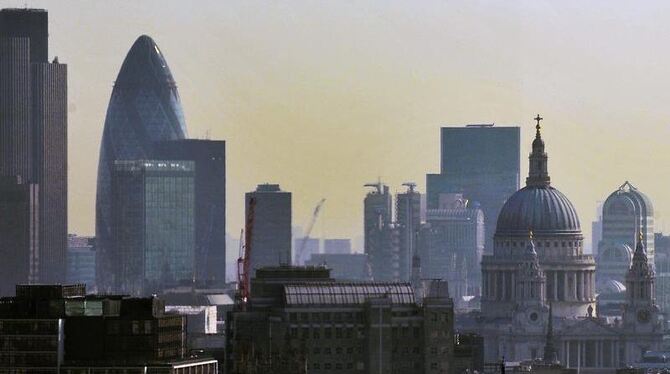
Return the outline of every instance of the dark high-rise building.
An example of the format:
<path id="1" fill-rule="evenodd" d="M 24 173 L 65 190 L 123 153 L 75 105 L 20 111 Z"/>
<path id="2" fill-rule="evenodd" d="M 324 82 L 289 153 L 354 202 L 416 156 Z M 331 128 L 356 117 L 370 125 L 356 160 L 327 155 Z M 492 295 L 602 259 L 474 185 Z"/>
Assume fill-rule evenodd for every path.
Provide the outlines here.
<path id="1" fill-rule="evenodd" d="M 115 160 L 149 159 L 153 157 L 154 143 L 158 141 L 182 139 L 186 137 L 186 126 L 177 87 L 164 56 L 156 44 L 149 36 L 143 35 L 136 40 L 125 59 L 115 82 L 108 107 L 101 145 L 98 172 L 96 206 L 96 233 L 98 250 L 96 274 L 100 291 L 111 289 L 112 259 L 109 250 L 111 235 L 111 177 Z"/>
<path id="2" fill-rule="evenodd" d="M 464 127 L 442 127 L 441 132 L 441 174 L 427 174 L 427 207 L 432 210 L 438 207 L 439 193 L 463 193 L 465 198 L 473 202 L 478 202 L 484 214 L 486 231 L 485 240 L 486 251 L 491 251 L 493 247 L 493 236 L 499 211 L 509 196 L 519 189 L 520 161 L 520 127 L 495 127 L 491 125 L 468 125 Z"/>
<path id="3" fill-rule="evenodd" d="M 262 184 L 257 186 L 255 191 L 246 193 L 245 198 L 246 214 L 248 218 L 250 199 L 255 199 L 251 258 L 252 276 L 258 268 L 269 266 L 275 266 L 291 264 L 292 256 L 291 246 L 292 198 L 292 193 L 281 190 L 278 184 Z"/>
<path id="4" fill-rule="evenodd" d="M 30 52 L 30 62 L 38 62 L 46 63 L 48 60 L 48 12 L 42 9 L 2 9 L 0 12 L 0 37 L 7 38 L 25 38 L 29 42 Z"/>
<path id="5" fill-rule="evenodd" d="M 39 216 L 39 190 L 37 185 L 32 183 L 23 183 L 20 177 L 0 177 L 0 255 L 2 259 L 0 263 L 0 296 L 8 296 L 14 292 L 14 284 L 37 281 L 38 270 Z"/>
<path id="6" fill-rule="evenodd" d="M 195 256 L 194 203 L 194 161 L 153 161 L 137 160 L 135 161 L 115 161 L 111 184 L 112 190 L 112 240 L 111 253 L 114 260 L 112 264 L 115 291 L 133 295 L 155 294 L 170 286 L 193 281 Z"/>
<path id="7" fill-rule="evenodd" d="M 196 139 L 183 139 L 156 143 L 155 158 L 163 160 L 187 160 L 195 162 L 195 236 L 196 240 L 195 253 L 195 271 L 196 281 L 211 284 L 225 284 L 226 249 L 225 242 L 226 177 L 225 162 L 225 141 L 202 140 Z"/>
<path id="8" fill-rule="evenodd" d="M 426 223 L 422 227 L 417 246 L 421 262 L 421 274 L 423 278 L 447 280 L 452 297 L 457 308 L 468 308 L 465 297 L 470 296 L 480 296 L 481 274 L 480 264 L 484 249 L 484 234 L 485 230 L 483 213 L 479 207 L 475 204 L 470 205 L 461 194 L 441 194 L 439 208 L 426 210 Z"/>
<path id="9" fill-rule="evenodd" d="M 368 257 L 374 281 L 400 281 L 400 253 L 399 232 L 392 221 L 392 197 L 387 186 L 381 183 L 365 185 L 374 189 L 367 194 L 364 200 L 364 250 Z"/>
<path id="10" fill-rule="evenodd" d="M 37 251 L 35 255 L 35 282 L 59 282 L 64 280 L 67 242 L 67 65 L 59 64 L 57 58 L 48 63 L 48 15 L 46 11 L 35 9 L 2 9 L 0 13 L 0 175 L 19 178 L 25 183 L 39 185 L 39 237 Z"/>
<path id="11" fill-rule="evenodd" d="M 412 258 L 416 250 L 417 237 L 421 224 L 421 194 L 413 188 L 416 186 L 412 183 L 407 183 L 408 189 L 405 193 L 398 193 L 396 196 L 396 219 L 398 232 L 399 248 L 399 280 L 404 281 L 409 281 L 410 279 L 412 264 Z"/>

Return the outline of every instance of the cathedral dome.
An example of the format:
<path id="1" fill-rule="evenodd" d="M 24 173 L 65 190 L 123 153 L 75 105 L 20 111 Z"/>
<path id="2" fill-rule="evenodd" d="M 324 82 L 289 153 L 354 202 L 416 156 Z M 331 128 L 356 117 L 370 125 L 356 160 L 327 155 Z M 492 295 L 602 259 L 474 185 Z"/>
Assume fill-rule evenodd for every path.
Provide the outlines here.
<path id="1" fill-rule="evenodd" d="M 573 234 L 581 233 L 578 216 L 574 207 L 567 197 L 555 188 L 548 186 L 527 186 L 513 194 L 505 203 L 498 217 L 496 231 L 496 235 L 526 235 L 530 228 L 537 234 L 551 233 L 556 234 L 566 233 Z"/>
<path id="2" fill-rule="evenodd" d="M 506 202 L 499 213 L 496 229 L 496 236 L 511 236 L 526 235 L 530 229 L 538 235 L 560 235 L 564 234 L 581 235 L 580 223 L 575 209 L 569 199 L 559 191 L 551 186 L 548 171 L 548 157 L 545 151 L 545 144 L 541 137 L 539 121 L 543 118 L 537 116 L 536 135 L 529 158 L 529 174 L 526 180 L 526 186 L 512 195 Z"/>

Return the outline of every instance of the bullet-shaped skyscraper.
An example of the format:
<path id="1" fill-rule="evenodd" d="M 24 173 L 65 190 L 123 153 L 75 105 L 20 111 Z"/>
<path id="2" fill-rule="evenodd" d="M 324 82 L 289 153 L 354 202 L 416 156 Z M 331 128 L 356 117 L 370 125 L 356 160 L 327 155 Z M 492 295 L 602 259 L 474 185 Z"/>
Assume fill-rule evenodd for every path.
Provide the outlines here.
<path id="1" fill-rule="evenodd" d="M 36 251 L 29 257 L 32 263 L 21 263 L 21 273 L 29 274 L 22 268 L 30 266 L 31 282 L 61 282 L 65 280 L 65 262 L 67 243 L 67 66 L 59 63 L 56 57 L 52 62 L 48 62 L 48 12 L 40 9 L 2 9 L 0 13 L 0 176 L 7 177 L 0 195 L 27 188 L 35 205 L 26 209 L 37 209 L 38 214 L 30 225 L 12 228 L 15 230 L 24 230 L 24 234 L 36 239 L 31 244 Z M 0 250 L 0 257 L 5 257 L 6 251 L 30 251 L 30 248 L 8 248 L 3 246 Z M 0 274 L 0 283 L 8 282 Z M 36 236 L 31 230 L 37 230 Z"/>
<path id="2" fill-rule="evenodd" d="M 292 216 L 292 193 L 281 190 L 279 184 L 259 184 L 255 191 L 246 193 L 245 198 L 246 214 L 247 218 L 250 213 L 250 200 L 254 198 L 254 214 L 251 243 L 250 267 L 253 275 L 258 268 L 269 266 L 290 265 L 292 260 L 291 242 L 292 234 L 291 230 Z"/>
<path id="3" fill-rule="evenodd" d="M 163 53 L 150 36 L 142 35 L 134 43 L 124 60 L 114 85 L 107 110 L 99 158 L 96 201 L 96 236 L 97 244 L 96 267 L 97 287 L 103 291 L 112 291 L 114 274 L 111 266 L 117 254 L 112 251 L 111 196 L 111 178 L 116 160 L 127 160 L 150 159 L 154 157 L 154 144 L 161 141 L 183 139 L 187 136 L 186 125 L 176 84 Z"/>

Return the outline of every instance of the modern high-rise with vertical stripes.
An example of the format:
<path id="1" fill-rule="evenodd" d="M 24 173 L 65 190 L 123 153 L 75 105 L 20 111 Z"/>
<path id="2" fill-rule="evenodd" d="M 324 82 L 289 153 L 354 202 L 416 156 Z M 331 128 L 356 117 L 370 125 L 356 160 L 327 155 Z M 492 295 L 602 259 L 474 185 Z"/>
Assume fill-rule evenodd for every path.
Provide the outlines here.
<path id="1" fill-rule="evenodd" d="M 10 253 L 32 251 L 31 256 L 21 256 L 22 260 L 12 264 L 28 277 L 22 281 L 50 283 L 64 281 L 67 240 L 67 66 L 59 63 L 57 57 L 48 62 L 48 13 L 41 9 L 1 9 L 0 14 L 0 176 L 5 177 L 0 193 L 4 195 L 13 191 L 26 191 L 27 198 L 17 205 L 18 200 L 5 199 L 0 204 L 11 204 L 11 210 L 20 207 L 27 209 L 21 216 L 31 218 L 24 224 L 11 225 L 12 233 L 1 230 L 0 236 L 7 237 L 18 234 L 31 240 L 11 245 L 3 244 L 0 248 L 4 263 Z M 8 281 L 0 275 L 0 285 Z"/>

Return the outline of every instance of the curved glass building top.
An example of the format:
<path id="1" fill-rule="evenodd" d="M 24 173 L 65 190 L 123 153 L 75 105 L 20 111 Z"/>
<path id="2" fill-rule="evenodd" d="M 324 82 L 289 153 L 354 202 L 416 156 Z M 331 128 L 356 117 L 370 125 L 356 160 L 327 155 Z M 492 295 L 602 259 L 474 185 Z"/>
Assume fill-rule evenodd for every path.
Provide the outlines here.
<path id="1" fill-rule="evenodd" d="M 113 260 L 104 253 L 109 250 L 110 226 L 111 174 L 115 160 L 151 159 L 154 142 L 180 139 L 184 139 L 187 134 L 183 111 L 174 78 L 162 53 L 151 37 L 142 34 L 135 42 L 126 56 L 114 85 L 107 111 L 100 152 L 97 187 L 96 216 L 96 232 L 98 240 L 100 264 L 108 268 Z M 99 266 L 98 271 L 103 289 L 110 271 Z"/>

